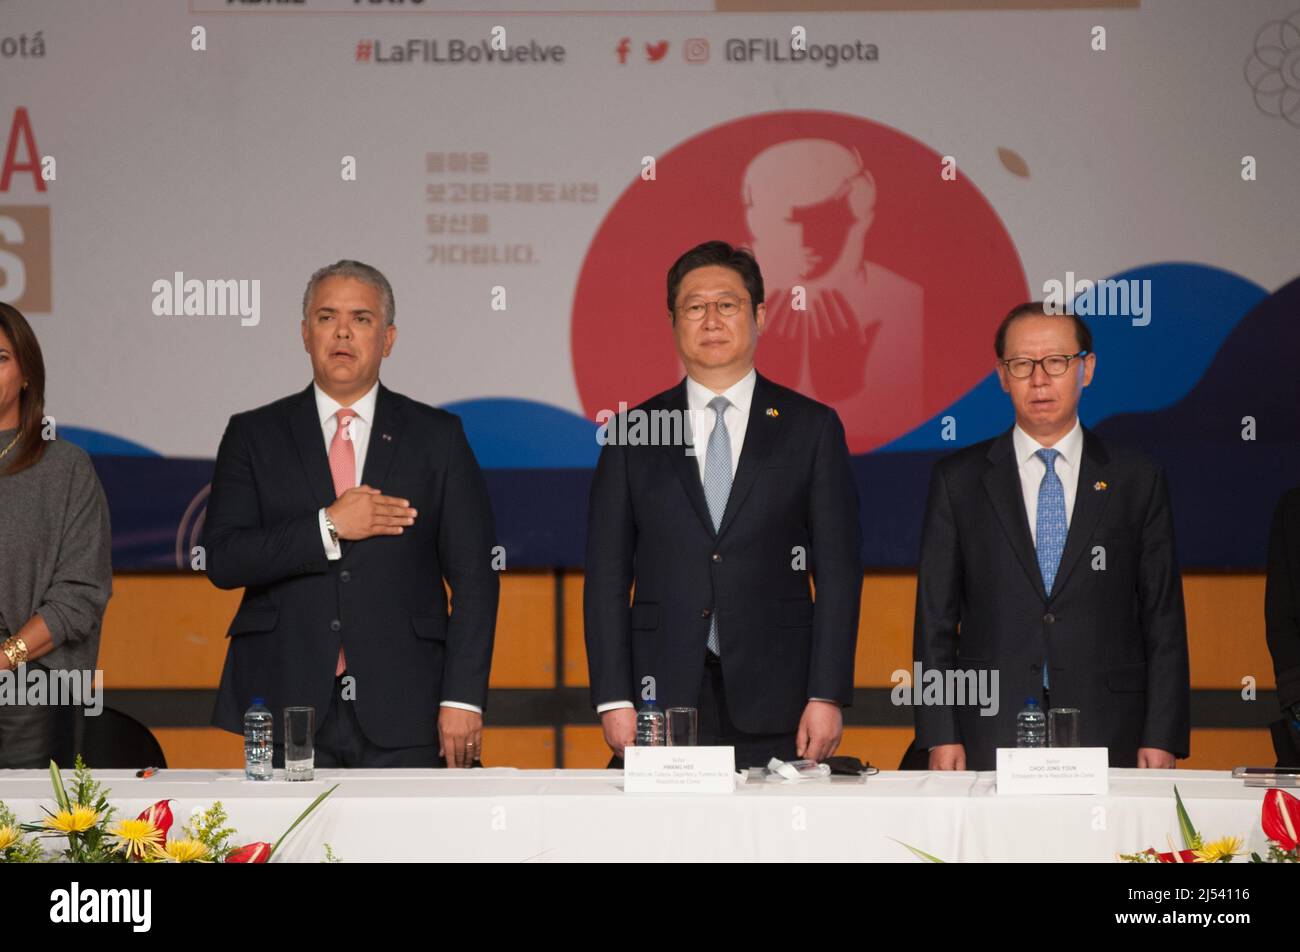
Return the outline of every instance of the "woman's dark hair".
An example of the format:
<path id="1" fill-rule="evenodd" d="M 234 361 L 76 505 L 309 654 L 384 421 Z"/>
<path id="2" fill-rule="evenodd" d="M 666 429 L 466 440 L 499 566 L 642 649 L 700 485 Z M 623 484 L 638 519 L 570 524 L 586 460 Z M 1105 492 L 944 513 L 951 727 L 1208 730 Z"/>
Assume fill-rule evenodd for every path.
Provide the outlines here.
<path id="1" fill-rule="evenodd" d="M 15 446 L 0 462 L 0 475 L 13 475 L 36 464 L 42 458 L 45 448 L 42 432 L 44 412 L 45 368 L 41 350 L 35 335 L 23 314 L 11 305 L 0 302 L 0 329 L 8 339 L 12 353 L 21 374 L 25 379 L 27 387 L 20 389 L 18 427 L 21 434 Z"/>
<path id="2" fill-rule="evenodd" d="M 687 273 L 700 267 L 719 266 L 729 268 L 739 274 L 749 295 L 752 310 L 765 303 L 763 279 L 757 261 L 748 249 L 735 247 L 724 241 L 714 240 L 697 245 L 680 256 L 667 273 L 667 306 L 675 321 L 677 295 L 681 282 Z"/>

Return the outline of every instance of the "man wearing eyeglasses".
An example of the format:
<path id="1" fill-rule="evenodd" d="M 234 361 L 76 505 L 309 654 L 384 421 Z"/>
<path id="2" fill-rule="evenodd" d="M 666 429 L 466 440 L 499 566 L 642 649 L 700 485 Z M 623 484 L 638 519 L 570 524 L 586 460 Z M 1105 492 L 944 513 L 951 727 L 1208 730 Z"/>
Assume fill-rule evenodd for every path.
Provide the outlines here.
<path id="1" fill-rule="evenodd" d="M 1040 301 L 1012 309 L 994 337 L 999 379 L 1015 410 L 1015 425 L 1000 437 L 964 448 L 934 467 L 923 530 L 914 635 L 914 657 L 926 670 L 999 672 L 996 714 L 946 696 L 941 704 L 916 706 L 916 746 L 928 751 L 929 769 L 986 770 L 996 767 L 996 747 L 1016 747 L 1017 715 L 1031 697 L 1047 712 L 1054 708 L 1078 708 L 1081 746 L 1108 746 L 1110 766 L 1169 768 L 1188 754 L 1190 689 L 1185 614 L 1164 470 L 1136 451 L 1106 444 L 1079 423 L 1078 404 L 1097 367 L 1089 327 L 1076 315 L 1048 314 Z"/>
<path id="2" fill-rule="evenodd" d="M 834 752 L 842 736 L 842 708 L 851 702 L 861 580 L 859 509 L 843 426 L 833 409 L 756 374 L 753 357 L 766 320 L 762 274 L 751 253 L 716 240 L 692 248 L 674 263 L 667 277 L 667 314 L 686 378 L 630 412 L 689 419 L 691 443 L 605 443 L 591 488 L 583 613 L 593 701 L 616 765 L 635 734 L 635 703 L 653 697 L 661 711 L 674 707 L 697 708 L 699 744 L 735 746 L 737 767 L 765 766 L 772 757 L 823 760 Z"/>

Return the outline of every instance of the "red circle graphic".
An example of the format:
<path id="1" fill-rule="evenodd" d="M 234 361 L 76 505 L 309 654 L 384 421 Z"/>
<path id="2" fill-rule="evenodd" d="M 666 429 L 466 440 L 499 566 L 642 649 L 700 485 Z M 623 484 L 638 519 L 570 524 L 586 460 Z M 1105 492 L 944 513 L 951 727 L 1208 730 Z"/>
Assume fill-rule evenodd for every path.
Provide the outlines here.
<path id="1" fill-rule="evenodd" d="M 657 159 L 654 180 L 636 179 L 615 203 L 591 241 L 575 291 L 571 344 L 578 392 L 587 418 L 626 401 L 630 406 L 673 385 L 682 375 L 666 310 L 664 275 L 677 256 L 700 241 L 718 238 L 753 248 L 765 276 L 768 325 L 758 344 L 756 365 L 769 378 L 836 407 L 845 425 L 851 453 L 864 454 L 908 432 L 950 405 L 993 369 L 992 335 L 1003 314 L 1029 296 L 1018 253 L 997 214 L 959 169 L 954 180 L 943 177 L 943 156 L 896 129 L 856 116 L 822 111 L 782 111 L 732 120 L 687 140 Z"/>

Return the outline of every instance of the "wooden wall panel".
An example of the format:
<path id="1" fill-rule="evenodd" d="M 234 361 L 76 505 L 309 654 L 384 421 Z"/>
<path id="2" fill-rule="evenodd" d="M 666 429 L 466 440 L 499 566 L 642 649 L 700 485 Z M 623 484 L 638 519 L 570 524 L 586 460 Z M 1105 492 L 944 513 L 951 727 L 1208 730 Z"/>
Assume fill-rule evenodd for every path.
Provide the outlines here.
<path id="1" fill-rule="evenodd" d="M 555 581 L 551 571 L 503 573 L 490 684 L 494 688 L 549 688 L 555 685 Z"/>
<path id="2" fill-rule="evenodd" d="M 217 686 L 226 648 L 225 630 L 237 607 L 240 593 L 217 590 L 202 575 L 118 574 L 105 620 L 100 659 L 107 689 L 213 689 Z M 1193 688 L 1240 690 L 1242 677 L 1253 676 L 1262 691 L 1275 685 L 1263 630 L 1263 575 L 1190 573 L 1183 578 L 1188 614 Z M 555 685 L 556 584 L 552 571 L 505 572 L 491 685 L 495 688 L 546 690 Z M 892 670 L 910 666 L 915 577 L 910 573 L 869 573 L 864 580 L 856 674 L 859 687 L 889 687 Z M 1240 763 L 1270 763 L 1272 755 L 1266 730 L 1197 729 L 1190 766 L 1225 769 Z M 203 727 L 155 729 L 172 765 L 238 766 L 242 758 L 239 738 Z M 561 673 L 565 687 L 586 687 L 587 677 L 582 625 L 582 573 L 566 572 L 562 578 L 564 669 Z M 550 765 L 556 756 L 551 725 L 488 728 L 497 741 L 489 757 L 494 764 Z M 906 746 L 910 731 L 903 727 L 850 727 L 842 751 L 893 769 Z M 603 766 L 608 758 L 598 726 L 570 725 L 563 733 L 565 766 Z"/>
<path id="3" fill-rule="evenodd" d="M 128 688 L 213 688 L 218 684 L 226 650 L 225 633 L 237 608 L 242 591 L 220 591 L 201 574 L 115 575 L 112 594 L 103 623 L 99 663 L 104 672 L 105 688 L 112 690 Z"/>

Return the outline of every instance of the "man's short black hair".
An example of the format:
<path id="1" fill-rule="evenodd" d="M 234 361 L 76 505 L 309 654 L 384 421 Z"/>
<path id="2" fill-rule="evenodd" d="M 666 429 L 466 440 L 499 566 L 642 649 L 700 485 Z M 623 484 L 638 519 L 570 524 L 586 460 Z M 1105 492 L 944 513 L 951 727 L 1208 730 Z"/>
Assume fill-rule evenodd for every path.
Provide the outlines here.
<path id="1" fill-rule="evenodd" d="M 999 360 L 1003 359 L 1008 328 L 1014 320 L 1027 316 L 1042 316 L 1067 318 L 1073 321 L 1080 351 L 1092 353 L 1093 347 L 1092 334 L 1086 323 L 1077 314 L 1069 313 L 1056 314 L 1047 312 L 1043 301 L 1034 301 L 1017 305 L 1004 318 L 997 329 L 995 337 L 995 353 Z"/>
<path id="2" fill-rule="evenodd" d="M 675 320 L 677 294 L 681 283 L 687 273 L 698 268 L 712 266 L 722 266 L 737 272 L 742 279 L 754 310 L 765 301 L 764 283 L 757 261 L 748 249 L 733 246 L 725 241 L 713 240 L 697 245 L 680 256 L 667 273 L 667 305 Z"/>

